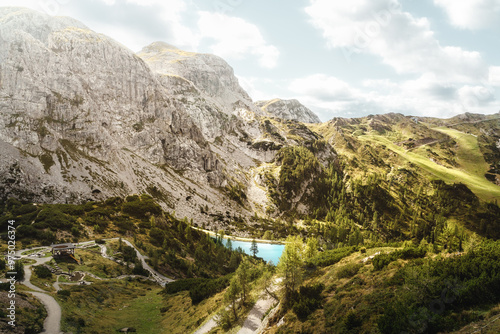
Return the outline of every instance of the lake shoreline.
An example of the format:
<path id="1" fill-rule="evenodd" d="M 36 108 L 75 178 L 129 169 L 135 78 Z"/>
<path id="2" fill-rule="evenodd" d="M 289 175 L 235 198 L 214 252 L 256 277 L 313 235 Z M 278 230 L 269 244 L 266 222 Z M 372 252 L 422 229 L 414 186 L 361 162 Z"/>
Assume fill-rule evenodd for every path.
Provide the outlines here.
<path id="1" fill-rule="evenodd" d="M 257 239 L 249 238 L 239 237 L 228 235 L 224 235 L 224 239 L 229 239 L 237 241 L 252 242 L 254 239 L 257 243 L 268 244 L 285 245 L 286 243 L 282 241 L 269 240 L 261 239 Z M 192 226 L 192 228 L 216 237 L 217 233 L 212 231 Z"/>

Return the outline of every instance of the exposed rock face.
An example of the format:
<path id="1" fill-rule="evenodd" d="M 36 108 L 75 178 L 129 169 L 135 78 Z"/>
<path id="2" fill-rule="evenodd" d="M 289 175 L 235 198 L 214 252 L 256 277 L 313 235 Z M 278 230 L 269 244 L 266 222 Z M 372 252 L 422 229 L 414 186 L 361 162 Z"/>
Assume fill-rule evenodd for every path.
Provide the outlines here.
<path id="1" fill-rule="evenodd" d="M 240 86 L 237 79 L 234 75 L 233 70 L 223 59 L 214 55 L 189 52 L 180 50 L 164 42 L 156 42 L 144 48 L 138 54 L 151 68 L 158 76 L 159 80 L 167 90 L 184 103 L 187 111 L 209 141 L 213 141 L 217 137 L 235 131 L 241 132 L 237 123 L 240 119 L 250 124 L 256 116 L 262 114 L 261 110 L 255 106 L 249 96 Z M 246 131 L 253 132 L 253 136 L 259 136 L 257 123 L 249 126 L 245 126 Z"/>
<path id="2" fill-rule="evenodd" d="M 222 186 L 226 183 L 221 166 L 202 133 L 185 110 L 184 105 L 172 98 L 147 65 L 129 50 L 105 36 L 93 32 L 77 21 L 66 18 L 54 18 L 31 10 L 19 8 L 1 8 L 0 13 L 0 135 L 1 147 L 0 182 L 11 185 L 2 189 L 0 196 L 5 197 L 18 193 L 31 194 L 29 199 L 40 201 L 60 201 L 139 192 L 155 185 L 161 189 L 168 189 L 168 195 L 176 199 L 182 195 L 179 173 L 164 173 L 172 168 L 199 182 Z"/>
<path id="3" fill-rule="evenodd" d="M 279 148 L 285 145 L 296 145 L 301 139 L 314 140 L 317 136 L 300 123 L 293 121 L 276 122 L 280 129 L 263 118 L 269 113 L 308 121 L 319 121 L 316 116 L 295 101 L 268 102 L 264 111 L 257 107 L 239 84 L 230 66 L 221 58 L 211 55 L 185 52 L 165 43 L 157 42 L 146 47 L 137 55 L 106 36 L 93 32 L 79 22 L 69 18 L 53 17 L 24 8 L 0 8 L 0 185 L 0 198 L 15 197 L 36 202 L 77 202 L 138 193 L 149 193 L 167 208 L 201 223 L 213 223 L 213 218 L 206 213 L 206 208 L 220 217 L 250 217 L 255 209 L 263 214 L 270 203 L 265 187 L 254 182 L 272 163 Z M 228 185 L 248 193 L 246 204 L 229 200 L 224 190 Z"/>
<path id="4" fill-rule="evenodd" d="M 321 122 L 317 115 L 303 105 L 298 101 L 294 99 L 290 100 L 273 99 L 273 100 L 264 101 L 260 101 L 256 102 L 256 105 L 269 115 L 287 120 L 295 120 L 300 122 L 309 123 L 321 123 Z"/>

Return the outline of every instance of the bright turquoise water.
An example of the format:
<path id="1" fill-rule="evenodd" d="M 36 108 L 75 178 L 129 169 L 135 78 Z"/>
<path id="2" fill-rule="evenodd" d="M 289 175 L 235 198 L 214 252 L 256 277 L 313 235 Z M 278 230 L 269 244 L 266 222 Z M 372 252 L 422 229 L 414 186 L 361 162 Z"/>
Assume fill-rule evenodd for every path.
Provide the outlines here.
<path id="1" fill-rule="evenodd" d="M 286 245 L 278 244 L 257 243 L 258 248 L 258 252 L 256 256 L 263 258 L 267 262 L 271 261 L 275 266 L 278 263 L 285 246 Z M 232 244 L 232 248 L 235 249 L 241 247 L 243 251 L 247 254 L 252 255 L 250 250 L 251 242 L 234 240 L 231 240 Z M 227 239 L 224 239 L 223 243 L 225 247 L 227 244 Z"/>

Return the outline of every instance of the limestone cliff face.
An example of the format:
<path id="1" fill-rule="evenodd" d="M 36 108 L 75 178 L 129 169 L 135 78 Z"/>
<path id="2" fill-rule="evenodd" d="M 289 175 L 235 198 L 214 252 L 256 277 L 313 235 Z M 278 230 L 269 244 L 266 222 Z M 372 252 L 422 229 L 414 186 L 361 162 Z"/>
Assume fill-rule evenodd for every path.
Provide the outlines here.
<path id="1" fill-rule="evenodd" d="M 222 59 L 214 55 L 189 52 L 180 50 L 164 42 L 156 42 L 144 48 L 138 54 L 150 67 L 157 75 L 158 79 L 171 94 L 185 105 L 186 112 L 191 115 L 193 120 L 202 131 L 207 140 L 212 142 L 215 138 L 236 132 L 241 135 L 245 132 L 251 132 L 254 138 L 260 135 L 258 126 L 254 121 L 257 116 L 262 115 L 262 111 L 254 105 L 250 97 L 241 87 L 231 67 Z M 242 127 L 241 120 L 246 124 Z"/>
<path id="2" fill-rule="evenodd" d="M 11 185 L 2 189 L 2 198 L 20 192 L 30 194 L 33 200 L 48 201 L 62 201 L 66 198 L 88 198 L 141 191 L 154 187 L 171 190 L 173 199 L 180 196 L 171 185 L 187 176 L 193 180 L 223 187 L 226 181 L 216 157 L 201 132 L 180 102 L 172 98 L 147 65 L 129 50 L 106 36 L 93 32 L 77 21 L 67 18 L 56 18 L 23 8 L 1 8 L 0 13 L 0 153 L 2 160 L 0 167 L 0 182 Z M 164 169 L 177 171 L 167 175 Z"/>
<path id="3" fill-rule="evenodd" d="M 271 204 L 264 186 L 257 182 L 267 167 L 271 168 L 278 149 L 284 145 L 295 145 L 301 139 L 315 139 L 316 135 L 297 122 L 288 120 L 275 130 L 267 118 L 268 114 L 316 121 L 297 103 L 266 104 L 261 110 L 240 86 L 230 66 L 218 56 L 185 52 L 165 43 L 157 42 L 146 47 L 137 55 L 108 37 L 94 32 L 78 21 L 68 18 L 52 17 L 24 8 L 0 8 L 0 185 L 0 198 L 15 197 L 36 202 L 77 202 L 138 193 L 149 193 L 167 208 L 197 221 L 217 224 L 206 212 L 206 207 L 218 217 L 250 217 L 255 210 L 263 214 Z M 242 190 L 247 199 L 243 203 L 228 199 L 229 188 Z"/>
<path id="4" fill-rule="evenodd" d="M 256 105 L 269 115 L 287 120 L 295 120 L 300 122 L 309 123 L 321 123 L 321 122 L 317 115 L 303 105 L 298 101 L 294 99 L 290 100 L 273 99 L 273 100 L 264 101 L 260 101 L 256 102 Z"/>

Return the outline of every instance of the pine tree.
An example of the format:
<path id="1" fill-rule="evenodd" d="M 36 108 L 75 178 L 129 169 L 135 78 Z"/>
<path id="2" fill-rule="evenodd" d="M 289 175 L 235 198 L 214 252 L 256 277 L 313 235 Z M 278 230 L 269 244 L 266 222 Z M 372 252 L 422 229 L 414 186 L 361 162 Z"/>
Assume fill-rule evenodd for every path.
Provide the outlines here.
<path id="1" fill-rule="evenodd" d="M 257 243 L 255 239 L 253 239 L 251 245 L 250 250 L 254 258 L 255 258 L 258 252 L 259 252 Z"/>
<path id="2" fill-rule="evenodd" d="M 229 287 L 224 296 L 224 299 L 229 302 L 234 315 L 234 318 L 237 319 L 237 302 L 239 298 L 242 291 L 242 288 L 237 277 L 233 277 L 230 282 L 230 283 Z"/>
<path id="3" fill-rule="evenodd" d="M 289 303 L 294 291 L 298 288 L 302 280 L 302 275 L 301 268 L 303 264 L 303 248 L 304 248 L 302 240 L 297 236 L 289 236 L 286 240 L 286 244 L 278 264 L 278 271 L 283 277 L 283 284 L 285 292 L 283 304 L 289 307 Z"/>
<path id="4" fill-rule="evenodd" d="M 241 300 L 244 305 L 247 299 L 250 287 L 249 285 L 250 283 L 250 267 L 251 265 L 249 260 L 245 257 L 241 263 L 240 264 L 235 274 L 241 288 L 242 295 Z"/>

